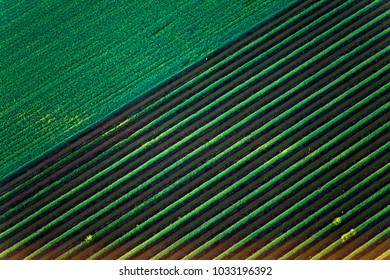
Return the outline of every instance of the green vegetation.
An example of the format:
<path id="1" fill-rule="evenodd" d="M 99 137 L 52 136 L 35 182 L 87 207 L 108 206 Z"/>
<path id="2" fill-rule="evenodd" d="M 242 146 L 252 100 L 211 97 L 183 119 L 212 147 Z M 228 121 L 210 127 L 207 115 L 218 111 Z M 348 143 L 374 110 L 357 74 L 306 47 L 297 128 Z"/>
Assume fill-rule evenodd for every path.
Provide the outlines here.
<path id="1" fill-rule="evenodd" d="M 388 258 L 390 252 L 377 246 L 388 237 L 389 193 L 389 115 L 390 65 L 386 59 L 390 53 L 389 11 L 381 2 L 335 1 L 329 4 L 324 0 L 311 3 L 304 1 L 217 55 L 212 56 L 177 80 L 139 100 L 139 105 L 127 110 L 82 137 L 77 138 L 58 153 L 46 158 L 24 174 L 4 184 L 0 197 L 0 258 L 48 259 L 174 259 L 273 259 L 315 259 L 338 258 L 352 259 L 370 255 L 378 259 Z M 150 32 L 152 37 L 161 36 L 176 26 L 174 22 L 166 22 Z M 34 6 L 23 6 L 27 1 L 14 6 L 8 6 L 9 11 L 22 10 L 27 14 L 36 12 Z M 92 111 L 109 103 L 110 97 L 101 96 L 105 101 L 90 107 Z M 56 5 L 57 10 L 68 11 L 74 6 L 65 3 Z M 119 13 L 117 5 L 104 11 L 112 17 Z M 105 1 L 91 4 L 96 12 L 104 5 Z M 54 120 L 50 114 L 40 120 L 51 124 Z M 130 89 L 126 86 L 111 96 L 124 94 Z M 102 19 L 97 17 L 89 23 L 93 26 Z M 13 56 L 23 56 L 23 50 L 17 50 Z M 180 6 L 175 8 L 189 7 L 190 2 Z M 252 1 L 240 3 L 249 7 Z M 39 18 L 44 19 L 48 14 L 42 13 Z M 112 70 L 120 76 L 119 68 Z"/>
<path id="2" fill-rule="evenodd" d="M 68 1 L 50 0 L 35 2 L 24 0 L 0 1 L 1 27 L 0 53 L 2 58 L 0 70 L 0 120 L 2 127 L 0 134 L 0 179 L 50 151 L 130 102 L 191 65 L 205 58 L 216 49 L 233 40 L 294 1 L 271 0 L 267 1 L 224 1 L 223 6 L 217 1 L 158 1 L 152 0 L 116 1 L 114 5 L 111 1 Z"/>

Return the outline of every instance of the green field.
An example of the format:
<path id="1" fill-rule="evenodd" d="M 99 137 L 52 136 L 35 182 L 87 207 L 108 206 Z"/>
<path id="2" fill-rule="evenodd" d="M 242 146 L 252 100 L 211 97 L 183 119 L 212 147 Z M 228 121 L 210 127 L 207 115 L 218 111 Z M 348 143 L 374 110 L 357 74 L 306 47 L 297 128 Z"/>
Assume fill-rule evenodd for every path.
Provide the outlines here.
<path id="1" fill-rule="evenodd" d="M 79 133 L 188 67 L 207 58 L 210 53 L 241 35 L 295 1 L 242 1 L 234 0 L 221 2 L 217 1 L 157 1 L 153 0 L 133 1 L 82 1 L 69 1 L 49 0 L 45 1 L 13 0 L 0 0 L 0 7 L 0 121 L 2 125 L 0 132 L 0 179 L 21 168 L 36 158 L 48 153 L 71 137 Z"/>
<path id="2" fill-rule="evenodd" d="M 300 1 L 267 21 L 260 23 L 251 32 L 218 50 L 198 64 L 132 102 L 117 112 L 20 172 L 0 182 L 0 259 L 389 259 L 390 139 L 390 14 L 389 5 L 379 1 Z"/>

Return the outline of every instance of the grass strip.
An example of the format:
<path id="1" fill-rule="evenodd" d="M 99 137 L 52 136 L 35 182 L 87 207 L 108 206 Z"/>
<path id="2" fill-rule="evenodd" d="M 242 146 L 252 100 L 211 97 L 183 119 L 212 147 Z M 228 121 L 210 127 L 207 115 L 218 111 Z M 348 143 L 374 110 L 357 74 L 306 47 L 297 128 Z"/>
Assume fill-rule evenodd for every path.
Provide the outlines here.
<path id="1" fill-rule="evenodd" d="M 379 177 L 389 172 L 390 166 L 389 163 L 352 187 L 340 196 L 328 203 L 287 231 L 273 240 L 262 248 L 251 255 L 248 259 L 256 259 L 268 252 L 273 248 L 283 242 L 288 238 L 319 219 L 331 209 L 337 206 L 351 198 L 358 192 Z M 347 177 L 355 170 L 358 165 L 360 166 L 365 164 L 369 161 L 375 160 L 377 156 L 382 154 L 388 150 L 389 145 L 380 148 L 367 157 L 359 161 L 359 162 L 341 174 L 343 178 Z M 390 190 L 386 186 L 350 210 L 351 215 L 357 213 L 362 206 L 370 204 L 370 203 Z M 319 239 L 318 232 L 314 238 L 309 238 L 304 242 L 296 247 L 282 258 L 285 258 L 293 255 Z M 330 226 L 334 228 L 338 226 L 332 222 Z M 341 222 L 345 221 L 340 216 Z M 332 184 L 332 181 L 328 182 Z M 334 186 L 337 183 L 333 183 Z"/>
<path id="2" fill-rule="evenodd" d="M 274 29 L 235 52 L 235 53 L 228 56 L 202 73 L 191 77 L 186 83 L 171 91 L 155 102 L 129 118 L 123 121 L 119 124 L 102 133 L 92 140 L 82 145 L 78 148 L 55 163 L 46 168 L 41 172 L 14 188 L 8 193 L 0 196 L 0 202 L 6 200 L 7 198 L 20 191 L 27 186 L 38 180 L 47 174 L 56 169 L 73 158 L 78 156 L 98 143 L 104 141 L 107 137 L 112 135 L 122 127 L 127 125 L 148 114 L 171 99 L 174 98 L 189 87 L 205 77 L 217 72 L 220 69 L 224 68 L 230 62 L 244 53 L 272 37 L 279 32 L 287 27 L 292 25 L 303 17 L 309 14 L 313 10 L 317 8 L 327 1 L 319 1 L 297 15 L 291 18 Z M 116 145 L 117 146 L 121 146 L 132 141 L 128 139 Z M 279 47 L 281 48 L 287 45 L 288 41 Z M 103 155 L 96 159 L 103 157 Z M 89 164 L 84 167 L 90 166 Z M 347 4 L 342 5 L 346 6 Z"/>
<path id="3" fill-rule="evenodd" d="M 354 238 L 355 235 L 362 234 L 366 230 L 373 226 L 378 220 L 383 219 L 389 217 L 390 211 L 390 205 L 388 205 L 355 228 L 348 233 L 354 232 L 350 235 L 346 239 L 344 234 L 337 240 L 311 258 L 313 260 L 317 260 L 326 258 L 326 255 L 342 247 L 345 243 Z M 346 219 L 352 214 L 350 211 L 341 217 L 342 220 Z M 390 185 L 387 185 L 385 189 L 388 193 Z M 365 206 L 359 204 L 357 207 L 359 208 Z"/>
<path id="4" fill-rule="evenodd" d="M 344 260 L 351 260 L 356 259 L 356 258 L 359 254 L 363 253 L 368 250 L 374 245 L 379 243 L 382 240 L 386 238 L 387 239 L 389 238 L 390 234 L 390 227 L 388 227 L 382 231 L 374 237 L 372 238 L 349 254 L 345 257 L 344 256 Z M 387 186 L 387 187 L 389 191 L 389 186 Z"/>
<path id="5" fill-rule="evenodd" d="M 161 135 L 146 143 L 142 147 L 120 159 L 112 165 L 87 180 L 66 194 L 62 196 L 52 203 L 46 206 L 46 209 L 52 208 L 61 201 L 78 192 L 101 177 L 106 175 L 111 171 L 128 161 L 135 158 L 155 143 L 166 137 L 173 134 L 182 127 L 186 126 L 187 123 L 199 115 L 203 114 L 212 109 L 218 107 L 219 103 L 236 94 L 236 91 L 240 90 L 257 79 L 261 79 L 262 75 L 279 67 L 282 62 L 279 62 L 265 69 L 242 85 L 235 88 L 202 110 L 184 120 Z M 30 201 L 37 199 L 50 191 L 54 187 L 59 185 L 70 176 L 73 172 L 57 182 L 43 189 L 30 199 L 25 201 L 18 207 L 11 209 L 2 215 L 1 218 L 5 219 L 26 205 Z M 325 56 L 332 51 L 330 47 L 327 50 L 322 52 L 300 67 L 296 68 L 292 72 L 265 88 L 265 90 L 270 90 L 294 74 L 306 67 L 320 58 Z M 140 130 L 135 132 L 126 139 L 116 144 L 106 152 L 101 154 L 101 157 L 129 142 L 137 136 L 142 134 L 148 127 L 144 127 Z M 117 181 L 117 185 L 137 174 L 145 168 L 145 165 L 130 173 Z M 184 145 L 198 135 L 201 131 L 198 131 L 185 138 L 186 139 L 169 150 L 174 150 L 180 145 Z M 309 46 L 314 43 L 314 39 L 290 55 L 285 59 L 299 55 L 300 52 L 305 50 Z M 249 99 L 240 104 L 239 108 L 243 108 L 264 93 L 262 92 L 254 95 Z M 150 128 L 154 127 L 175 113 L 175 110 L 167 116 L 160 116 L 153 125 L 149 124 Z M 233 109 L 209 124 L 209 127 L 221 121 L 225 116 L 226 120 L 234 111 Z M 339 24 L 347 25 L 349 21 L 349 17 Z M 269 52 L 275 51 L 272 48 L 260 57 L 267 56 Z M 150 165 L 161 159 L 155 157 L 153 162 L 146 163 Z M 202 131 L 207 131 L 208 127 L 201 127 Z M 354 36 L 349 36 L 343 40 L 346 41 Z M 358 16 L 362 13 L 358 12 L 353 16 Z M 327 32 L 326 36 L 331 34 L 331 32 Z M 91 166 L 93 162 L 89 162 L 88 165 Z M 325 37 L 323 33 L 320 39 Z M 188 106 L 191 104 L 185 104 L 182 106 Z M 108 187 L 105 192 L 109 192 Z M 296 36 L 289 36 L 295 38 Z M 258 57 L 256 61 L 260 58 Z"/>

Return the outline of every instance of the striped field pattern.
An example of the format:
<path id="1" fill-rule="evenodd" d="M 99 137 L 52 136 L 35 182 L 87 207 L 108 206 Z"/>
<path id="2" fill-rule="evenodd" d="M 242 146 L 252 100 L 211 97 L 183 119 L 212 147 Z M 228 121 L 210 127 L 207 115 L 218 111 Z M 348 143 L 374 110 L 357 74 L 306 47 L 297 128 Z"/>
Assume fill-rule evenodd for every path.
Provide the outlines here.
<path id="1" fill-rule="evenodd" d="M 39 1 L 23 0 L 0 0 L 0 122 L 2 126 L 0 132 L 0 181 L 38 159 L 49 154 L 68 140 L 117 111 L 130 102 L 148 92 L 170 78 L 247 32 L 288 5 L 292 4 L 297 0 L 225 0 L 222 6 L 215 0 L 119 0 L 114 2 L 110 0 L 43 0 Z"/>
<path id="2" fill-rule="evenodd" d="M 0 184 L 0 259 L 390 259 L 390 110 L 390 1 L 314 1 L 299 1 L 278 15 L 141 98 L 67 143 L 33 165 L 7 178 Z"/>

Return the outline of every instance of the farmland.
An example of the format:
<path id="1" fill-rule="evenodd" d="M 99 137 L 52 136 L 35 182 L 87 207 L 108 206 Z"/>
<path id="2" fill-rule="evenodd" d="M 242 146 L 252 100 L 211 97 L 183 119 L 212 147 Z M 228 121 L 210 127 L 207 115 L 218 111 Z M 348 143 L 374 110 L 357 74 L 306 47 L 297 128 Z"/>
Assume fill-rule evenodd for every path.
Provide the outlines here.
<path id="1" fill-rule="evenodd" d="M 0 132 L 0 180 L 51 152 L 87 129 L 183 70 L 207 57 L 213 50 L 221 47 L 254 27 L 257 23 L 281 9 L 285 1 L 225 1 L 224 6 L 217 9 L 215 1 L 125 1 L 119 1 L 114 5 L 109 1 L 61 1 L 55 0 L 32 2 L 27 0 L 17 1 L 1 1 L 0 53 L 2 58 L 0 62 L 0 121 L 2 125 Z"/>
<path id="2" fill-rule="evenodd" d="M 389 77 L 389 6 L 379 1 L 334 1 L 324 6 L 325 1 L 299 1 L 281 13 L 182 72 L 64 144 L 31 166 L 7 178 L 0 186 L 0 258 L 7 259 L 349 259 L 389 259 L 389 150 L 390 146 Z"/>

